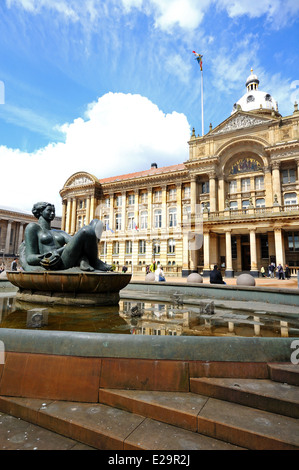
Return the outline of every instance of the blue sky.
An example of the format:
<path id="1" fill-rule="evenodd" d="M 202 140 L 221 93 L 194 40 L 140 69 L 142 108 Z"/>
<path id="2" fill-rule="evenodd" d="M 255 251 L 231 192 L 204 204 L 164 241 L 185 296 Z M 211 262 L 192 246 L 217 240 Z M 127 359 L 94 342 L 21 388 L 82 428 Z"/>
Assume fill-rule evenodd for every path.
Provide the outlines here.
<path id="1" fill-rule="evenodd" d="M 245 82 L 252 66 L 260 81 L 260 89 L 270 93 L 278 101 L 279 111 L 284 115 L 292 114 L 295 99 L 299 102 L 299 27 L 299 0 L 54 0 L 0 0 L 0 106 L 0 157 L 2 173 L 0 206 L 10 206 L 29 211 L 36 200 L 47 200 L 54 203 L 58 214 L 62 212 L 59 191 L 68 177 L 76 171 L 89 171 L 99 178 L 146 169 L 155 161 L 160 167 L 188 160 L 188 139 L 194 126 L 197 134 L 201 134 L 201 84 L 200 69 L 192 54 L 193 49 L 203 55 L 204 111 L 204 131 L 208 132 L 210 123 L 215 127 L 230 115 L 233 105 L 245 92 Z"/>

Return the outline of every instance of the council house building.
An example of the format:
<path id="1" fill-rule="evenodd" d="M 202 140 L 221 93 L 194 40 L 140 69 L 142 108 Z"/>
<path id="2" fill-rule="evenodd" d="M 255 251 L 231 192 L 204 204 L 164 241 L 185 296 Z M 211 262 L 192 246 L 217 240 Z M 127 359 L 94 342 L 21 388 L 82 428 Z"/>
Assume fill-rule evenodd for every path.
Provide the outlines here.
<path id="1" fill-rule="evenodd" d="M 134 273 L 145 272 L 145 267 L 154 261 L 160 262 L 167 276 L 197 272 L 208 275 L 214 264 L 220 265 L 224 275 L 230 277 L 242 272 L 248 272 L 257 277 L 262 267 L 267 271 L 269 263 L 289 265 L 292 274 L 296 274 L 299 264 L 299 113 L 296 101 L 292 115 L 283 116 L 279 113 L 277 102 L 269 93 L 260 90 L 258 77 L 251 70 L 244 95 L 233 105 L 231 115 L 216 127 L 203 136 L 196 136 L 193 128 L 189 143 L 189 159 L 179 164 L 164 167 L 154 164 L 143 171 L 100 179 L 86 172 L 81 172 L 71 175 L 60 192 L 62 199 L 62 228 L 71 234 L 95 218 L 101 218 L 106 228 L 100 241 L 100 257 L 120 270 L 124 264 Z"/>

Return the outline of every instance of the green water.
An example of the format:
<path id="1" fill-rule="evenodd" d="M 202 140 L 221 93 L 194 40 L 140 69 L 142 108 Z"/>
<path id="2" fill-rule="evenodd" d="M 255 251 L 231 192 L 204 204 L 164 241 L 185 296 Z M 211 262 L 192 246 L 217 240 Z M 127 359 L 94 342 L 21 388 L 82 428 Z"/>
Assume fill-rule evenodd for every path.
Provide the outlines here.
<path id="1" fill-rule="evenodd" d="M 16 300 L 15 293 L 0 293 L 0 328 L 53 330 L 123 334 L 187 336 L 244 336 L 279 337 L 286 336 L 299 337 L 299 319 L 282 317 L 262 312 L 258 315 L 247 311 L 236 311 L 214 307 L 213 302 L 207 303 L 200 306 L 185 305 L 175 301 L 167 303 L 129 299 L 121 300 L 117 306 L 108 307 L 58 306 L 53 305 L 49 306 L 33 304 Z M 31 309 L 43 309 L 38 312 Z M 39 320 L 33 322 L 34 318 Z"/>

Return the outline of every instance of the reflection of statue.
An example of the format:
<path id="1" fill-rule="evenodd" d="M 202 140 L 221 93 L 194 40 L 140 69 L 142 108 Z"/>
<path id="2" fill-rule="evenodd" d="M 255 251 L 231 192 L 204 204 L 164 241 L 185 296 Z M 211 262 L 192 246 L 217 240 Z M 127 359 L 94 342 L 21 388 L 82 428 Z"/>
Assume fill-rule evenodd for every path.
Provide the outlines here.
<path id="1" fill-rule="evenodd" d="M 40 202 L 35 204 L 32 210 L 34 216 L 38 219 L 38 223 L 30 223 L 25 230 L 25 239 L 20 248 L 20 262 L 25 271 L 62 270 L 72 268 L 76 268 L 83 271 L 108 271 L 112 268 L 98 259 L 98 243 L 103 229 L 103 225 L 101 221 L 94 219 L 89 225 L 82 227 L 73 237 L 63 231 L 51 229 L 51 222 L 55 216 L 55 208 L 52 204 L 44 202 Z"/>

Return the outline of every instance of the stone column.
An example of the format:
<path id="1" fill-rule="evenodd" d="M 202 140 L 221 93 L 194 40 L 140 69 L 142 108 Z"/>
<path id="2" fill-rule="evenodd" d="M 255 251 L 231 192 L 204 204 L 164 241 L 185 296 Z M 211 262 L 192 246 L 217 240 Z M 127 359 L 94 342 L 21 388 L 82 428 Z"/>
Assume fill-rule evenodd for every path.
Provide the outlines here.
<path id="1" fill-rule="evenodd" d="M 225 276 L 229 278 L 234 277 L 234 273 L 232 265 L 232 254 L 231 235 L 231 231 L 229 230 L 225 232 L 226 242 L 226 265 Z"/>
<path id="2" fill-rule="evenodd" d="M 109 217 L 109 225 L 110 229 L 115 230 L 114 210 L 114 193 L 110 194 L 110 200 Z M 111 231 L 110 233 L 112 233 Z"/>
<path id="3" fill-rule="evenodd" d="M 281 207 L 282 202 L 281 197 L 281 191 L 280 172 L 280 163 L 278 162 L 273 162 L 272 165 L 272 179 L 273 195 L 273 199 L 276 195 L 277 197 L 278 203 Z"/>
<path id="4" fill-rule="evenodd" d="M 92 221 L 95 217 L 95 199 L 94 195 L 91 195 L 90 203 L 89 220 L 90 221 Z"/>
<path id="5" fill-rule="evenodd" d="M 210 234 L 208 230 L 205 230 L 203 236 L 204 240 L 203 244 L 204 258 L 204 263 L 203 276 L 209 276 L 210 272 Z"/>
<path id="6" fill-rule="evenodd" d="M 225 201 L 225 183 L 223 178 L 222 178 L 218 180 L 218 205 L 219 211 L 224 211 Z"/>
<path id="7" fill-rule="evenodd" d="M 285 264 L 285 254 L 284 245 L 283 232 L 281 228 L 274 228 L 275 248 L 276 262 L 276 266 L 280 263 L 283 267 Z"/>
<path id="8" fill-rule="evenodd" d="M 9 219 L 7 226 L 7 229 L 5 245 L 5 253 L 8 254 L 10 253 L 10 241 L 11 233 L 12 223 Z"/>
<path id="9" fill-rule="evenodd" d="M 151 234 L 152 228 L 152 188 L 149 188 L 148 191 L 148 233 Z"/>
<path id="10" fill-rule="evenodd" d="M 191 218 L 194 217 L 195 213 L 196 213 L 197 195 L 197 185 L 196 176 L 192 175 L 194 176 L 191 176 L 191 181 L 190 185 L 191 191 Z"/>
<path id="11" fill-rule="evenodd" d="M 168 227 L 167 212 L 167 187 L 165 184 L 162 188 L 162 227 L 161 227 L 163 231 L 166 231 Z"/>
<path id="12" fill-rule="evenodd" d="M 122 194 L 122 205 L 121 209 L 122 219 L 122 227 L 121 225 L 122 231 L 125 231 L 127 227 L 126 226 L 126 191 L 123 191 Z"/>
<path id="13" fill-rule="evenodd" d="M 73 235 L 74 234 L 76 230 L 76 226 L 77 210 L 77 203 L 76 198 L 73 198 L 72 203 L 72 208 L 71 225 L 71 235 Z"/>
<path id="14" fill-rule="evenodd" d="M 68 233 L 70 233 L 71 225 L 70 227 L 71 221 L 72 203 L 72 202 L 71 198 L 68 198 L 67 201 L 67 207 L 66 224 L 65 231 Z"/>
<path id="15" fill-rule="evenodd" d="M 210 237 L 210 264 L 213 265 L 217 264 L 218 266 L 219 259 L 218 240 L 218 235 L 215 233 L 211 232 Z"/>
<path id="16" fill-rule="evenodd" d="M 91 200 L 90 196 L 88 196 L 86 202 L 86 224 L 87 226 L 90 222 L 90 210 Z"/>
<path id="17" fill-rule="evenodd" d="M 257 258 L 257 254 L 256 237 L 256 230 L 254 229 L 250 229 L 250 257 L 251 265 L 250 274 L 255 277 L 258 277 Z"/>
<path id="18" fill-rule="evenodd" d="M 18 243 L 17 250 L 19 253 L 19 248 L 23 240 L 24 229 L 24 225 L 21 221 L 19 229 L 19 231 Z"/>
<path id="19" fill-rule="evenodd" d="M 139 227 L 139 192 L 137 189 L 135 192 L 134 213 L 134 220 L 135 224 Z"/>
<path id="20" fill-rule="evenodd" d="M 217 209 L 217 204 L 216 185 L 216 174 L 215 172 L 211 172 L 209 176 L 209 180 L 210 200 L 210 212 L 215 212 Z"/>
<path id="21" fill-rule="evenodd" d="M 237 235 L 236 237 L 237 243 L 237 270 L 239 273 L 242 269 L 242 254 L 241 239 L 241 235 Z"/>
<path id="22" fill-rule="evenodd" d="M 271 168 L 269 167 L 265 167 L 264 172 L 264 179 L 265 199 L 265 206 L 268 207 L 272 207 L 273 205 L 274 198 L 272 182 Z"/>
<path id="23" fill-rule="evenodd" d="M 182 217 L 182 186 L 180 182 L 176 187 L 177 203 L 177 226 L 180 230 L 181 229 Z"/>
<path id="24" fill-rule="evenodd" d="M 62 202 L 62 211 L 61 226 L 61 230 L 64 231 L 65 231 L 66 223 L 66 204 L 64 199 Z"/>

